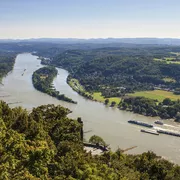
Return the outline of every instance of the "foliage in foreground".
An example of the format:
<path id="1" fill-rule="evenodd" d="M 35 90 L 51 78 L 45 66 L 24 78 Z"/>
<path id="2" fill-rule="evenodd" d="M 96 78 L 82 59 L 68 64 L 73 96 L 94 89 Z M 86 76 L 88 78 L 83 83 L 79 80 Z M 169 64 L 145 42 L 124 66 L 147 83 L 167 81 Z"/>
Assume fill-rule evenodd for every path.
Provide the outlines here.
<path id="1" fill-rule="evenodd" d="M 60 106 L 48 105 L 44 105 L 33 109 L 30 114 L 25 110 L 20 107 L 18 107 L 11 109 L 5 102 L 0 102 L 0 172 L 0 179 L 16 179 L 20 180 L 23 179 L 36 180 L 45 179 L 49 180 L 54 179 L 56 180 L 67 179 L 71 180 L 76 179 L 82 180 L 86 179 L 93 180 L 117 180 L 121 179 L 126 180 L 146 180 L 150 179 L 157 180 L 161 179 L 174 180 L 180 180 L 180 167 L 173 164 L 165 160 L 159 158 L 152 152 L 143 153 L 142 155 L 125 155 L 119 149 L 116 153 L 108 152 L 100 156 L 93 156 L 89 153 L 84 152 L 81 134 L 82 125 L 79 121 L 67 118 L 67 114 L 71 111 Z"/>

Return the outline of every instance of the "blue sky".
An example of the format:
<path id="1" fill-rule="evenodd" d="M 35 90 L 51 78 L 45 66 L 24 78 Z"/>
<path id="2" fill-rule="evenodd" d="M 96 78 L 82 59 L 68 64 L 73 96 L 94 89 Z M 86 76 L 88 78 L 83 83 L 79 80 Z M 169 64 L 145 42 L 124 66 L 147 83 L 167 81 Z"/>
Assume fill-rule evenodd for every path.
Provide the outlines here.
<path id="1" fill-rule="evenodd" d="M 0 0 L 0 38 L 25 38 L 54 37 L 65 38 L 69 37 L 72 38 L 96 38 L 119 37 L 167 37 L 180 38 L 180 0 Z"/>

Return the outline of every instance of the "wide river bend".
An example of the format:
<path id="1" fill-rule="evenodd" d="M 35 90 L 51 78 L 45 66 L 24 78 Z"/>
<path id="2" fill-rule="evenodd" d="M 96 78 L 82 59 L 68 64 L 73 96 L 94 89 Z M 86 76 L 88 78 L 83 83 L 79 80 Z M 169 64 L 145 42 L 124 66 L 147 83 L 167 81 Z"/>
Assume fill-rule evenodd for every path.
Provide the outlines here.
<path id="1" fill-rule="evenodd" d="M 81 117 L 84 123 L 84 128 L 85 134 L 85 138 L 88 139 L 91 135 L 95 134 L 101 136 L 111 147 L 113 151 L 119 147 L 122 149 L 131 148 L 129 147 L 137 146 L 138 147 L 127 152 L 130 153 L 141 153 L 150 150 L 167 159 L 176 163 L 180 164 L 180 138 L 161 134 L 158 136 L 142 133 L 140 131 L 142 127 L 134 125 L 127 123 L 128 119 L 133 119 L 142 121 L 150 123 L 153 123 L 157 118 L 146 117 L 136 114 L 129 112 L 119 110 L 115 108 L 107 107 L 100 103 L 85 99 L 72 90 L 66 82 L 66 80 L 68 73 L 65 69 L 58 68 L 58 75 L 54 81 L 54 85 L 59 92 L 69 97 L 78 102 L 78 104 L 72 104 L 61 101 L 49 96 L 34 89 L 32 82 L 32 73 L 36 70 L 41 67 L 40 61 L 37 56 L 34 56 L 29 53 L 24 53 L 17 56 L 15 65 L 13 71 L 8 74 L 3 80 L 3 85 L 0 86 L 0 99 L 10 104 L 10 106 L 22 106 L 30 110 L 34 107 L 45 104 L 50 104 L 61 105 L 68 108 L 73 111 L 68 117 L 74 118 Z M 180 124 L 179 124 L 169 120 L 165 122 L 165 128 L 176 130 L 180 130 Z"/>

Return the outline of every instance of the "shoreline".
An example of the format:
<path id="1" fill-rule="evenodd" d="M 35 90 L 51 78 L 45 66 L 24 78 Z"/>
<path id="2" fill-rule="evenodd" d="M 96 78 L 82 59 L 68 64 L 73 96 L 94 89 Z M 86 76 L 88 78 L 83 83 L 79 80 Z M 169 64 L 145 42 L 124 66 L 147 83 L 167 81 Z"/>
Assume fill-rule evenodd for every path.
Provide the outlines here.
<path id="1" fill-rule="evenodd" d="M 107 107 L 111 107 L 118 108 L 118 101 L 120 104 L 121 98 L 117 97 L 103 98 L 105 97 L 101 96 L 101 92 L 98 92 L 90 93 L 84 90 L 83 86 L 81 85 L 77 79 L 71 78 L 70 79 L 70 75 L 68 76 L 66 81 L 69 86 L 76 92 L 83 97 L 93 101 L 96 102 L 102 103 L 103 104 L 107 106 Z M 109 101 L 109 103 L 107 104 L 105 104 L 105 100 L 108 99 Z M 111 104 L 114 100 L 115 104 L 112 106 Z M 71 81 L 76 81 L 74 82 Z"/>
<path id="2" fill-rule="evenodd" d="M 107 107 L 116 108 L 120 110 L 125 111 L 131 112 L 135 114 L 142 115 L 140 116 L 148 117 L 157 118 L 163 121 L 167 121 L 165 120 L 172 121 L 178 123 L 180 122 L 176 121 L 174 120 L 176 119 L 171 118 L 167 119 L 163 119 L 158 116 L 150 116 L 138 113 L 136 113 L 129 109 L 125 109 L 118 107 L 118 104 L 116 104 L 113 106 L 112 106 L 108 103 L 109 104 L 104 104 L 106 103 L 100 100 L 96 99 L 95 100 L 93 94 L 89 94 L 91 93 L 85 91 L 84 89 L 84 91 L 80 90 L 84 88 L 83 87 L 79 82 L 78 80 L 70 77 L 70 76 L 69 74 L 66 81 L 69 86 L 76 92 L 83 97 L 92 101 L 101 103 L 102 104 L 106 106 Z M 77 83 L 76 87 L 80 87 L 79 89 L 77 88 L 76 89 L 72 82 L 72 80 L 73 80 L 77 81 L 74 83 Z M 109 99 L 111 98 L 105 98 L 103 96 L 104 100 Z M 119 99 L 121 103 L 121 99 L 119 97 Z M 100 93 L 102 92 L 97 92 Z M 112 98 L 114 97 L 110 97 Z"/>

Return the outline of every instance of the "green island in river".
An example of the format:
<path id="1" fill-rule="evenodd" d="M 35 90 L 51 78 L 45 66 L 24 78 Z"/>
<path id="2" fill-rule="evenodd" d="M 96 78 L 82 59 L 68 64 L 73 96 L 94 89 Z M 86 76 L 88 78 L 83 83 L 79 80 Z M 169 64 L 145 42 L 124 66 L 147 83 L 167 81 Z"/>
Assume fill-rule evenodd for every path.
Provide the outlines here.
<path id="1" fill-rule="evenodd" d="M 66 101 L 72 103 L 76 103 L 74 104 L 78 103 L 76 102 L 71 99 L 67 97 L 63 94 L 60 94 L 60 92 L 54 89 L 53 84 L 52 86 L 53 80 L 57 75 L 57 71 L 55 67 L 51 66 L 46 66 L 48 67 L 43 67 L 35 71 L 32 76 L 32 81 L 35 88 L 40 91 L 46 93 L 51 96 L 56 98 L 60 100 Z"/>

